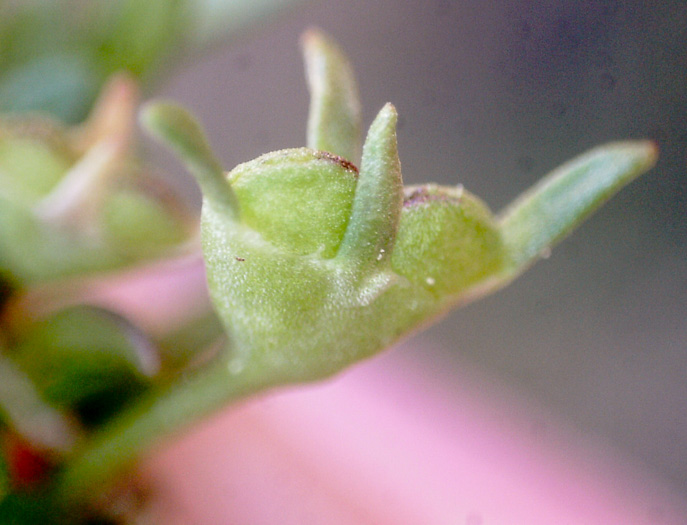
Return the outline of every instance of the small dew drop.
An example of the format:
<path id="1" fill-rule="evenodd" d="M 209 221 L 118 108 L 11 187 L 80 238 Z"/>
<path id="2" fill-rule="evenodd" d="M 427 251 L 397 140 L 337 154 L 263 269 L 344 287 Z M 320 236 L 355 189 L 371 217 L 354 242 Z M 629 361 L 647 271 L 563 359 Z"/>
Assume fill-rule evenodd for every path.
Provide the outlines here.
<path id="1" fill-rule="evenodd" d="M 385 251 L 384 249 L 380 249 L 380 251 L 378 255 L 377 256 L 376 260 L 379 261 L 383 258 Z"/>
<path id="2" fill-rule="evenodd" d="M 548 259 L 551 255 L 551 249 L 550 247 L 546 247 L 540 251 L 539 256 L 543 259 Z"/>
<path id="3" fill-rule="evenodd" d="M 435 279 L 432 277 L 427 277 L 426 280 L 427 285 L 432 286 L 436 283 Z"/>

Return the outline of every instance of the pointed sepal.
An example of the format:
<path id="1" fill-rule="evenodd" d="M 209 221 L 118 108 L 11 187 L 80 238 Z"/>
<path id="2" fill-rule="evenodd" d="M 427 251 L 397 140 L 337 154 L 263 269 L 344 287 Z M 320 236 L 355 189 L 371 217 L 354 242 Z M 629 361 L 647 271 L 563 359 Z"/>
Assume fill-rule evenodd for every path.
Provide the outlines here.
<path id="1" fill-rule="evenodd" d="M 163 102 L 155 102 L 147 105 L 141 110 L 140 117 L 142 124 L 152 135 L 172 149 L 183 161 L 200 186 L 205 202 L 223 214 L 228 219 L 238 220 L 239 209 L 236 197 L 225 177 L 221 164 L 214 155 L 202 129 L 199 123 L 184 109 L 175 104 Z"/>
<path id="2" fill-rule="evenodd" d="M 657 146 L 651 141 L 629 141 L 609 144 L 595 148 L 562 165 L 518 198 L 502 212 L 499 219 L 501 232 L 509 263 L 508 273 L 517 275 L 543 255 L 547 254 L 552 247 L 569 233 L 580 223 L 627 184 L 652 167 L 657 160 Z"/>
<path id="3" fill-rule="evenodd" d="M 358 90 L 352 67 L 345 55 L 329 37 L 317 29 L 311 29 L 302 36 L 301 42 L 306 71 L 306 76 L 310 92 L 310 109 L 307 130 L 307 146 L 313 149 L 329 152 L 357 164 L 360 154 L 361 130 L 361 113 Z"/>
<path id="4" fill-rule="evenodd" d="M 403 199 L 403 190 L 400 161 L 398 156 L 396 132 L 397 113 L 393 104 L 386 104 L 376 117 L 369 130 L 364 147 L 360 172 L 349 223 L 337 256 L 340 260 L 349 262 L 359 267 L 387 264 L 394 242 L 398 226 Z"/>

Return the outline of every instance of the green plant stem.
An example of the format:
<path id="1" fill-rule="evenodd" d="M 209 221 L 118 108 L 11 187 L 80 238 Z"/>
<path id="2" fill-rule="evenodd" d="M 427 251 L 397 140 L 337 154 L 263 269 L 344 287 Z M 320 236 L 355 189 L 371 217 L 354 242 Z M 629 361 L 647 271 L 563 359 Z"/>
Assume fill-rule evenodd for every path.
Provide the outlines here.
<path id="1" fill-rule="evenodd" d="M 220 360 L 194 374 L 187 379 L 178 380 L 170 386 L 161 388 L 150 394 L 127 411 L 109 423 L 82 448 L 77 450 L 57 480 L 55 487 L 56 497 L 68 507 L 85 503 L 95 494 L 100 494 L 121 474 L 133 465 L 138 458 L 161 439 L 177 432 L 216 410 L 248 395 L 278 382 L 275 377 L 256 367 L 246 367 L 238 371 L 233 369 L 230 360 L 223 356 Z"/>
<path id="2" fill-rule="evenodd" d="M 157 338 L 154 342 L 160 351 L 164 367 L 169 370 L 177 371 L 182 369 L 199 358 L 203 360 L 209 350 L 219 350 L 222 340 L 226 339 L 223 326 L 215 311 L 208 305 L 206 310 L 188 321 L 180 327 Z"/>

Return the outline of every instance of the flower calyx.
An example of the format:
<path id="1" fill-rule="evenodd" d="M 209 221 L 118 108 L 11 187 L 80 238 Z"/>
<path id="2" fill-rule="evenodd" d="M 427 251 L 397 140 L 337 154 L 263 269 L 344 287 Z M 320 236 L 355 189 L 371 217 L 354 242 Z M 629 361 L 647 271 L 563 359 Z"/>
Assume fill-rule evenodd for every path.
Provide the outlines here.
<path id="1" fill-rule="evenodd" d="M 307 75 L 312 97 L 306 148 L 272 152 L 224 174 L 196 121 L 183 108 L 164 102 L 150 104 L 142 113 L 143 124 L 156 137 L 176 151 L 199 182 L 204 198 L 201 229 L 211 297 L 234 346 L 229 368 L 234 373 L 257 370 L 273 384 L 321 378 L 378 351 L 457 304 L 473 300 L 506 285 L 606 199 L 655 163 L 656 149 L 650 142 L 615 143 L 591 151 L 552 173 L 500 215 L 493 215 L 484 203 L 462 188 L 428 185 L 403 188 L 396 136 L 397 111 L 391 103 L 384 106 L 369 128 L 357 171 L 357 159 L 340 155 L 356 155 L 359 107 L 352 69 L 338 47 L 321 32 L 311 29 L 303 39 Z M 331 144 L 332 152 L 320 151 L 322 144 Z"/>

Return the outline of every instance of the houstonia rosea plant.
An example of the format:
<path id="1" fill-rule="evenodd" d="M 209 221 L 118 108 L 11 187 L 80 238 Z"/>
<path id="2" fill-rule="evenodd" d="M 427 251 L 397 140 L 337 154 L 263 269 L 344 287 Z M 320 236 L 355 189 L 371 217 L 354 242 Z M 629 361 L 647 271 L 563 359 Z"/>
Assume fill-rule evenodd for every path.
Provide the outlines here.
<path id="1" fill-rule="evenodd" d="M 47 492 L 51 502 L 68 509 L 94 500 L 157 439 L 232 401 L 270 387 L 322 379 L 380 351 L 455 307 L 504 287 L 550 249 L 602 203 L 656 162 L 656 147 L 648 141 L 620 142 L 598 147 L 563 165 L 497 215 L 461 186 L 403 186 L 396 136 L 397 109 L 385 104 L 371 125 L 361 149 L 361 115 L 352 67 L 335 44 L 317 30 L 309 30 L 302 39 L 311 100 L 306 147 L 271 152 L 225 173 L 213 154 L 198 123 L 183 109 L 169 102 L 151 102 L 140 115 L 146 129 L 177 153 L 197 180 L 203 194 L 201 229 L 210 296 L 227 336 L 227 344 L 211 361 L 192 369 L 170 373 L 151 385 L 146 378 L 151 369 L 128 338 L 119 339 L 117 366 L 141 384 L 141 392 L 127 398 L 128 408 L 115 406 L 68 446 Z M 68 327 L 71 320 L 102 326 L 118 335 L 123 322 L 103 312 L 72 310 L 57 319 Z M 34 356 L 54 328 L 38 326 L 24 344 Z M 23 375 L 10 375 L 20 387 L 35 396 Z M 28 365 L 23 367 L 29 379 L 46 373 Z M 70 393 L 53 386 L 53 395 L 61 399 Z M 48 357 L 62 353 L 61 346 L 52 344 Z M 59 423 L 66 414 L 43 414 Z M 67 327 L 64 333 L 80 339 Z"/>
<path id="2" fill-rule="evenodd" d="M 227 350 L 206 367 L 145 399 L 136 408 L 114 420 L 68 465 L 58 486 L 63 496 L 77 501 L 131 461 L 159 435 L 242 396 L 268 387 L 324 378 L 378 352 L 454 307 L 503 287 L 520 274 L 609 197 L 656 162 L 656 147 L 650 142 L 618 142 L 596 148 L 561 166 L 496 216 L 463 186 L 403 186 L 396 137 L 397 110 L 390 104 L 385 105 L 371 124 L 359 159 L 360 112 L 355 81 L 348 61 L 327 37 L 313 29 L 302 38 L 311 99 L 306 147 L 269 153 L 225 173 L 211 151 L 198 124 L 184 109 L 167 102 L 152 102 L 141 112 L 143 125 L 181 157 L 199 183 L 204 197 L 201 228 L 210 295 L 228 336 Z"/>
<path id="3" fill-rule="evenodd" d="M 312 98 L 307 147 L 273 152 L 239 166 L 226 175 L 210 151 L 197 124 L 183 109 L 168 103 L 152 103 L 141 114 L 146 127 L 181 156 L 200 184 L 204 197 L 202 235 L 211 297 L 233 343 L 226 367 L 230 376 L 255 375 L 275 383 L 319 379 L 377 352 L 456 305 L 484 295 L 510 282 L 611 194 L 654 163 L 655 147 L 647 142 L 616 143 L 595 149 L 562 167 L 496 217 L 484 203 L 460 186 L 403 186 L 396 137 L 397 110 L 390 103 L 384 106 L 370 127 L 359 160 L 357 156 L 360 113 L 350 66 L 331 42 L 313 30 L 303 38 Z"/>

